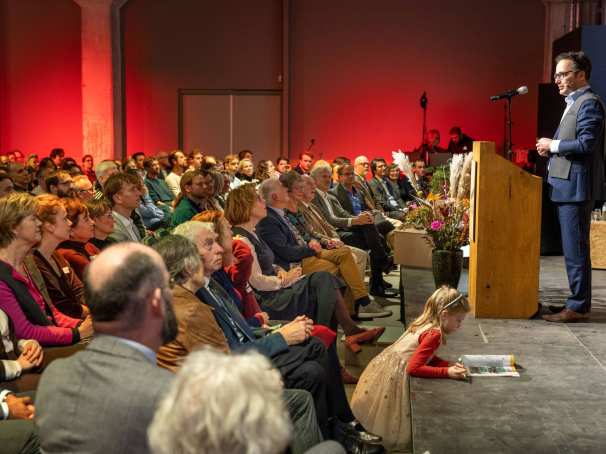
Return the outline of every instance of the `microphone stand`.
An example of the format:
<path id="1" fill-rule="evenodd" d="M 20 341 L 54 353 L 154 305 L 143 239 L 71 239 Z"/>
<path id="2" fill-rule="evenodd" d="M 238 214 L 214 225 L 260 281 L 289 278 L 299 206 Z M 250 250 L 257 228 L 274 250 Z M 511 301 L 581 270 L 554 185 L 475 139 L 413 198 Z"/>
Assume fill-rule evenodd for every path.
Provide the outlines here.
<path id="1" fill-rule="evenodd" d="M 420 105 L 423 111 L 422 131 L 421 144 L 419 148 L 421 152 L 422 157 L 426 165 L 429 165 L 428 153 L 424 149 L 425 140 L 426 134 L 426 120 L 427 106 L 428 100 L 425 92 L 424 91 L 420 99 Z"/>
<path id="2" fill-rule="evenodd" d="M 513 156 L 512 129 L 512 114 L 511 110 L 512 98 L 514 96 L 508 96 L 501 98 L 507 101 L 504 107 L 504 130 L 503 149 L 505 158 L 512 162 Z"/>

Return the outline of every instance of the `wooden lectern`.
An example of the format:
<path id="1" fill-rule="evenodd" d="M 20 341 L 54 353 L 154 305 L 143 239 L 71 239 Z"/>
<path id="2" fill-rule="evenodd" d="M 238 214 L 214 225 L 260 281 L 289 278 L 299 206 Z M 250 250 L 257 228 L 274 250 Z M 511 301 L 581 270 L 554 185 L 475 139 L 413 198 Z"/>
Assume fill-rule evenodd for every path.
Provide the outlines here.
<path id="1" fill-rule="evenodd" d="M 538 310 L 538 299 L 540 260 L 541 191 L 542 185 L 541 178 L 532 175 L 496 154 L 494 142 L 474 142 L 470 203 L 470 249 L 469 272 L 469 299 L 474 315 L 478 318 L 529 318 Z"/>

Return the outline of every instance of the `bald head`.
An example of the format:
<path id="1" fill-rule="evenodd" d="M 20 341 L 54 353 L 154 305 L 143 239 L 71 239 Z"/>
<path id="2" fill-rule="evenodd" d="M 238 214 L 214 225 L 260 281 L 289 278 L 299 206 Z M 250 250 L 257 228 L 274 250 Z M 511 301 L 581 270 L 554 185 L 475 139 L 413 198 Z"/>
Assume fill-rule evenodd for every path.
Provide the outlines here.
<path id="1" fill-rule="evenodd" d="M 369 161 L 367 157 L 362 155 L 355 158 L 354 163 L 354 170 L 356 174 L 362 177 L 365 177 L 368 172 L 369 168 Z"/>
<path id="2" fill-rule="evenodd" d="M 86 300 L 91 312 L 91 316 L 95 322 L 111 322 L 121 320 L 128 320 L 136 324 L 141 318 L 141 312 L 145 302 L 156 289 L 163 291 L 168 289 L 168 273 L 160 255 L 151 248 L 138 243 L 125 242 L 110 246 L 98 255 L 87 268 L 85 276 Z"/>

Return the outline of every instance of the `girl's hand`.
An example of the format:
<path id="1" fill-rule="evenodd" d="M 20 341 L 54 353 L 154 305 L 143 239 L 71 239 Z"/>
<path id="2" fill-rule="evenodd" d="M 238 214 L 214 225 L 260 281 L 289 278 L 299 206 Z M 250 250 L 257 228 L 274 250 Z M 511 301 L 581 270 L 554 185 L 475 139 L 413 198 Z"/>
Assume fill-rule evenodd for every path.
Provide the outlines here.
<path id="1" fill-rule="evenodd" d="M 448 374 L 449 378 L 456 379 L 466 379 L 467 369 L 458 363 L 453 366 L 448 367 Z"/>

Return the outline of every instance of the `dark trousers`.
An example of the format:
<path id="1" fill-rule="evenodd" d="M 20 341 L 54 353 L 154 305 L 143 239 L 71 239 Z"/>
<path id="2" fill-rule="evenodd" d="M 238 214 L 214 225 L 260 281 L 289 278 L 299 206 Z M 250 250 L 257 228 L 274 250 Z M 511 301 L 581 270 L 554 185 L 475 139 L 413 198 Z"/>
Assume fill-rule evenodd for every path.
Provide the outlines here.
<path id="1" fill-rule="evenodd" d="M 581 313 L 589 313 L 591 309 L 591 268 L 589 236 L 591 213 L 593 206 L 593 201 L 575 203 L 556 203 L 558 217 L 561 230 L 562 244 L 571 296 L 567 299 L 566 308 Z"/>
<path id="2" fill-rule="evenodd" d="M 375 288 L 383 285 L 382 280 L 382 272 L 383 266 L 388 260 L 388 248 L 384 238 L 374 224 L 367 224 L 369 225 L 353 226 L 348 230 L 339 231 L 339 236 L 344 243 L 350 246 L 365 250 L 370 250 L 370 259 L 371 271 L 370 288 Z M 393 229 L 393 227 L 388 221 L 383 221 L 387 224 Z"/>

